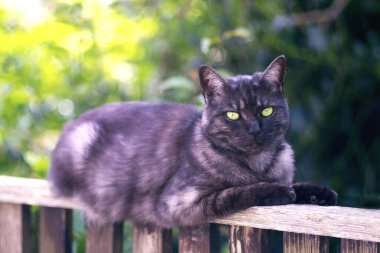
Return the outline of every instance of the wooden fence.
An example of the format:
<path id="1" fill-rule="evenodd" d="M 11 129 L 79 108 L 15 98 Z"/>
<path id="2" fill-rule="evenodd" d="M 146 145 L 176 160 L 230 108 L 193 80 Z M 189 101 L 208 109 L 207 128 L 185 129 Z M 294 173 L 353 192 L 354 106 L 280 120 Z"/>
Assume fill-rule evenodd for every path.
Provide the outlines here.
<path id="1" fill-rule="evenodd" d="M 224 224 L 229 226 L 229 248 L 231 253 L 244 252 L 270 252 L 270 230 L 283 231 L 283 252 L 288 253 L 306 252 L 315 253 L 324 253 L 329 251 L 329 237 L 340 238 L 340 252 L 353 252 L 380 253 L 380 210 L 375 210 L 341 207 L 324 207 L 305 205 L 287 205 L 268 207 L 254 207 L 222 219 L 215 220 L 212 225 L 208 224 L 195 227 L 189 227 L 179 228 L 179 247 L 178 252 L 183 253 L 195 252 L 206 253 L 219 251 L 218 242 L 218 228 L 215 224 Z M 40 206 L 38 245 L 39 253 L 55 253 L 72 252 L 72 210 L 81 208 L 70 199 L 54 198 L 49 190 L 48 183 L 44 180 L 31 179 L 0 176 L 0 253 L 13 253 L 30 252 L 32 245 L 30 226 L 31 218 L 31 206 Z M 148 253 L 173 252 L 172 230 L 149 227 L 133 227 L 133 253 Z M 113 253 L 122 252 L 123 227 L 121 223 L 98 228 L 89 226 L 87 230 L 86 252 Z"/>

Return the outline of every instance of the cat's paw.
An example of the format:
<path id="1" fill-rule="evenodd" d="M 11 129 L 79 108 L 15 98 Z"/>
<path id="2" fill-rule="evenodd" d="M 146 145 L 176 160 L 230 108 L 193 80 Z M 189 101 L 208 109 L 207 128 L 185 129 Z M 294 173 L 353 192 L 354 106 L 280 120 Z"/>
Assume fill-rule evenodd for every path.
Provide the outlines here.
<path id="1" fill-rule="evenodd" d="M 296 199 L 296 194 L 295 190 L 291 187 L 285 185 L 275 184 L 265 184 L 260 191 L 259 197 L 258 197 L 257 201 L 257 205 L 264 206 L 278 205 L 282 205 L 294 203 Z"/>
<path id="2" fill-rule="evenodd" d="M 293 187 L 296 193 L 296 199 L 295 203 L 298 204 L 310 204 L 326 206 L 333 206 L 337 204 L 337 200 L 338 194 L 333 190 L 327 187 L 321 186 L 305 183 L 297 183 L 299 184 L 294 184 Z"/>

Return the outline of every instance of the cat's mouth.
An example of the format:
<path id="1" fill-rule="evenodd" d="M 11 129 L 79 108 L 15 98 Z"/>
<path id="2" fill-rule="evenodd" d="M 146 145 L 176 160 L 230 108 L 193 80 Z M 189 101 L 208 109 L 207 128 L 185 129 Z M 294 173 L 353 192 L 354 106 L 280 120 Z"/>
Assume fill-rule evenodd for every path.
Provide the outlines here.
<path id="1" fill-rule="evenodd" d="M 262 152 L 265 145 L 261 140 L 252 136 L 251 138 L 246 138 L 245 140 L 238 142 L 235 143 L 235 148 L 242 152 L 246 153 L 247 154 L 256 154 Z"/>
<path id="2" fill-rule="evenodd" d="M 262 152 L 264 149 L 260 146 L 254 145 L 250 147 L 248 151 L 247 149 L 247 153 L 250 154 L 258 154 Z"/>

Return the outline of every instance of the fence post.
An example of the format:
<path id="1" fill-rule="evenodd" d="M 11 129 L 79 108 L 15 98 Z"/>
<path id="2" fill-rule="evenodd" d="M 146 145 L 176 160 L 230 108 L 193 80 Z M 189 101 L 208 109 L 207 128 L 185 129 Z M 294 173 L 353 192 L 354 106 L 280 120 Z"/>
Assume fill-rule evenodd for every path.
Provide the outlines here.
<path id="1" fill-rule="evenodd" d="M 92 224 L 88 224 L 87 230 L 86 247 L 86 253 L 122 253 L 123 237 L 123 223 L 116 223 L 102 226 L 97 226 Z"/>
<path id="2" fill-rule="evenodd" d="M 270 232 L 266 230 L 239 226 L 231 225 L 230 228 L 230 236 L 229 243 L 230 253 L 265 253 L 270 252 L 270 247 L 269 242 L 270 236 Z"/>
<path id="3" fill-rule="evenodd" d="M 209 224 L 200 225 L 191 227 L 180 227 L 179 234 L 179 253 L 198 253 L 200 252 L 205 253 L 210 253 L 210 228 Z"/>
<path id="4" fill-rule="evenodd" d="M 72 210 L 67 209 L 44 207 L 40 207 L 40 220 L 39 239 L 40 251 L 38 252 L 44 253 L 48 253 L 52 252 L 59 253 L 72 253 Z"/>
<path id="5" fill-rule="evenodd" d="M 284 232 L 283 240 L 284 242 L 284 253 L 304 252 L 307 253 L 328 253 L 329 248 L 328 245 L 328 239 L 329 238 L 320 236 L 305 234 L 301 234 L 288 232 Z"/>
<path id="6" fill-rule="evenodd" d="M 133 252 L 138 253 L 172 253 L 172 231 L 169 229 L 164 229 L 151 226 L 139 226 L 135 225 L 133 231 Z"/>
<path id="7" fill-rule="evenodd" d="M 0 252 L 25 253 L 31 252 L 30 237 L 31 234 L 30 229 L 30 207 L 25 205 L 2 203 L 0 203 Z"/>
<path id="8" fill-rule="evenodd" d="M 380 253 L 380 243 L 364 241 L 351 240 L 347 239 L 341 239 L 341 253 Z"/>

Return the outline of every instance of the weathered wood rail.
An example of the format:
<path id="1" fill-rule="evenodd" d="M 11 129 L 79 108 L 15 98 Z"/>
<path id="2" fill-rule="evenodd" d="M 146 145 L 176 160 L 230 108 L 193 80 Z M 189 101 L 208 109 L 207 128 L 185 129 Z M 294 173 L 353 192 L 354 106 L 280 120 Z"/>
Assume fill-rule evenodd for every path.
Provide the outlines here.
<path id="1" fill-rule="evenodd" d="M 283 231 L 283 252 L 288 253 L 306 252 L 315 253 L 324 253 L 328 252 L 329 237 L 340 238 L 340 252 L 347 253 L 380 253 L 380 210 L 375 210 L 341 207 L 326 207 L 299 205 L 288 205 L 268 207 L 254 207 L 227 217 L 213 221 L 213 224 L 224 224 L 230 226 L 230 234 L 229 247 L 231 253 L 246 252 L 271 252 L 270 247 L 271 242 L 268 234 L 270 230 Z M 62 252 L 72 252 L 72 209 L 80 209 L 79 205 L 70 199 L 56 198 L 52 196 L 47 182 L 43 180 L 0 176 L 0 253 L 21 253 L 29 252 L 32 247 L 30 227 L 30 206 L 40 206 L 38 251 L 43 253 Z M 215 225 L 207 224 L 195 227 L 179 228 L 179 253 L 198 253 L 219 252 L 217 229 Z M 100 228 L 87 226 L 86 252 L 97 253 L 115 253 L 122 252 L 123 224 L 114 224 Z M 133 253 L 149 253 L 172 252 L 172 230 L 148 227 L 135 227 L 133 233 Z"/>

